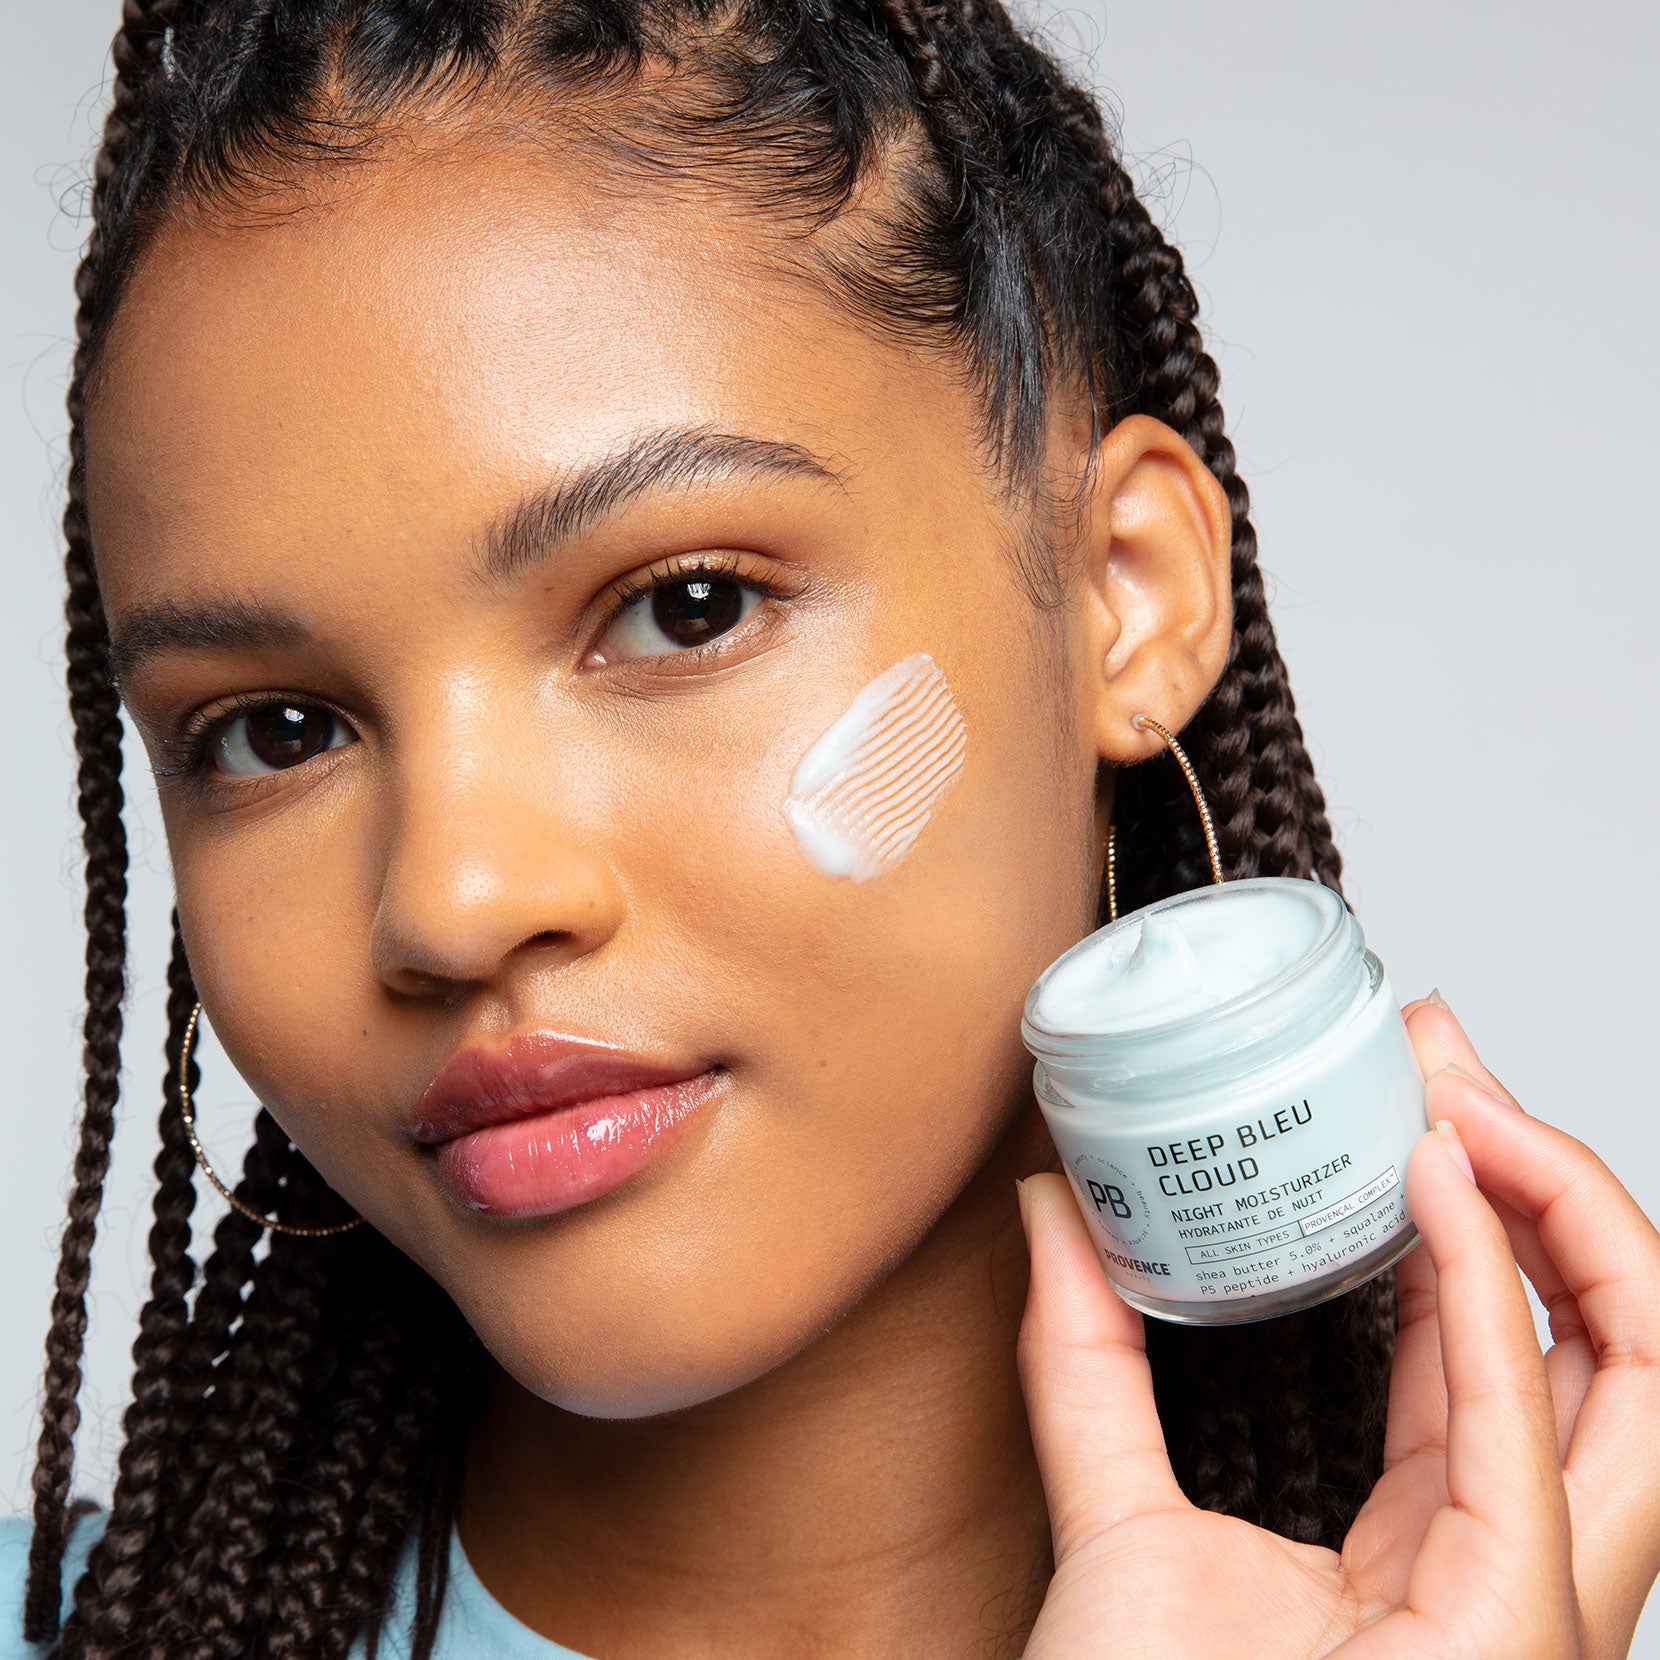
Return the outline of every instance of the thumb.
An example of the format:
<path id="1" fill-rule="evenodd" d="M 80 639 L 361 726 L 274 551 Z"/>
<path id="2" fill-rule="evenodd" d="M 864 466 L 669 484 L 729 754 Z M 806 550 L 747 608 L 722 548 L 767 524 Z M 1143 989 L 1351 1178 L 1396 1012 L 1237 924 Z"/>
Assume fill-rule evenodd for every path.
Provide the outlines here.
<path id="1" fill-rule="evenodd" d="M 1134 1516 L 1189 1506 L 1173 1473 L 1156 1411 L 1141 1316 L 1118 1298 L 1106 1276 L 1065 1176 L 1036 1174 L 1018 1185 L 1031 1262 L 1030 1283 L 1018 1344 L 1019 1371 L 1051 1522 L 1057 1565 L 1069 1549 Z"/>

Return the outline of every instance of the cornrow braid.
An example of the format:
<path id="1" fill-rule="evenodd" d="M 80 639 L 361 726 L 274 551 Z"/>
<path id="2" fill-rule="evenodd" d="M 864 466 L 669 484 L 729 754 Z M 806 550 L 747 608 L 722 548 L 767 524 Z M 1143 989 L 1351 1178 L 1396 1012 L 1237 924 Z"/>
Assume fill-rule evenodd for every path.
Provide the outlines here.
<path id="1" fill-rule="evenodd" d="M 277 1234 L 244 1304 L 242 1320 L 248 1338 L 235 1344 L 219 1369 L 198 1434 L 218 1455 L 215 1477 L 194 1508 L 188 1527 L 175 1546 L 188 1561 L 184 1579 L 193 1611 L 189 1640 L 180 1637 L 175 1651 L 182 1660 L 227 1660 L 240 1652 L 247 1631 L 264 1629 L 265 1586 L 260 1561 L 270 1550 L 269 1530 L 276 1502 L 275 1485 L 294 1432 L 301 1372 L 315 1336 L 319 1258 L 315 1250 L 302 1250 L 290 1273 L 271 1267 L 271 1258 L 296 1240 Z M 256 1115 L 255 1138 L 275 1167 L 285 1162 L 289 1138 L 263 1109 Z"/>
<path id="2" fill-rule="evenodd" d="M 190 1624 L 175 1634 L 165 1652 L 191 1660 L 244 1654 L 249 1631 L 270 1633 L 277 1646 L 316 1652 L 320 1643 L 342 1649 L 348 1636 L 323 1598 L 295 1597 L 291 1588 L 307 1563 L 287 1559 L 297 1508 L 336 1540 L 347 1538 L 374 1563 L 386 1537 L 396 1543 L 411 1522 L 411 1490 L 383 1479 L 387 1461 L 419 1483 L 424 1447 L 434 1428 L 436 1391 L 419 1378 L 413 1344 L 432 1341 L 432 1329 L 405 1313 L 394 1374 L 404 1381 L 407 1397 L 383 1430 L 379 1469 L 360 1459 L 346 1467 L 357 1475 L 364 1502 L 353 1514 L 356 1493 L 351 1487 L 333 1504 L 323 1495 L 300 1497 L 300 1482 L 311 1483 L 319 1449 L 315 1426 L 330 1421 L 329 1357 L 319 1351 L 326 1291 L 338 1279 L 348 1318 L 361 1323 L 377 1280 L 372 1273 L 347 1274 L 309 1238 L 278 1234 L 256 1272 L 236 1344 L 223 1363 L 199 1434 L 210 1449 L 215 1478 L 179 1543 L 189 1562 L 180 1584 Z M 317 1181 L 267 1113 L 255 1122 L 275 1161 L 290 1171 L 278 1210 L 296 1189 Z M 346 1336 L 345 1355 L 355 1360 L 356 1345 Z M 276 1619 L 279 1595 L 287 1621 Z M 345 1337 L 338 1317 L 329 1326 Z"/>
<path id="3" fill-rule="evenodd" d="M 102 612 L 85 553 L 84 515 L 77 501 L 65 517 L 71 539 L 68 653 L 87 888 L 84 914 L 87 933 L 83 1038 L 85 1077 L 84 1105 L 66 1225 L 61 1238 L 51 1323 L 47 1337 L 42 1419 L 33 1484 L 35 1500 L 25 1627 L 39 1641 L 55 1630 L 61 1586 L 61 1560 L 67 1537 L 66 1508 L 73 1466 L 86 1326 L 85 1298 L 118 1096 L 126 945 L 126 842 L 122 818 L 120 719 L 101 648 Z M 83 457 L 71 451 L 71 491 L 84 487 Z"/>
<path id="4" fill-rule="evenodd" d="M 1322 1483 L 1341 1494 L 1366 1494 L 1375 1483 L 1381 1470 L 1381 1427 L 1387 1411 L 1387 1381 L 1394 1352 L 1397 1321 L 1395 1276 L 1384 1275 L 1333 1303 L 1311 1311 L 1320 1321 L 1307 1340 L 1311 1363 L 1314 1405 L 1313 1428 L 1320 1440 L 1320 1476 Z M 1354 1414 L 1362 1414 L 1359 1433 L 1354 1433 Z"/>
<path id="5" fill-rule="evenodd" d="M 333 1368 L 331 1380 L 332 1407 L 308 1460 L 308 1481 L 289 1496 L 283 1550 L 269 1563 L 268 1590 L 271 1612 L 268 1660 L 343 1660 L 349 1646 L 351 1630 L 329 1612 L 339 1602 L 341 1576 L 349 1568 L 356 1510 L 373 1463 L 384 1421 L 388 1388 L 396 1376 L 388 1352 L 389 1314 L 371 1315 L 379 1328 L 371 1340 L 354 1344 L 346 1364 Z M 340 1329 L 338 1318 L 326 1318 L 318 1343 L 318 1354 L 327 1354 Z"/>
<path id="6" fill-rule="evenodd" d="M 400 1487 L 377 1479 L 381 1462 L 395 1442 L 406 1455 L 412 1433 L 418 1452 L 436 1426 L 423 1416 L 388 1431 L 389 1403 L 396 1392 L 409 1393 L 412 1372 L 433 1361 L 433 1345 L 445 1322 L 422 1304 L 434 1292 L 376 1237 L 353 1245 L 357 1256 L 332 1260 L 324 1280 L 303 1417 L 311 1432 L 291 1462 L 304 1475 L 286 1488 L 279 1549 L 265 1568 L 270 1611 L 268 1660 L 343 1660 L 354 1635 L 376 1613 L 384 1549 L 370 1542 L 398 1536 L 409 1520 L 411 1497 Z M 323 1185 L 303 1162 L 292 1179 L 304 1213 L 314 1213 Z M 436 1359 L 436 1372 L 443 1375 L 454 1351 Z"/>
<path id="7" fill-rule="evenodd" d="M 103 251 L 99 227 L 118 157 L 125 146 L 138 89 L 160 47 L 161 7 L 128 0 L 112 48 L 116 81 L 94 175 L 91 234 L 76 277 L 78 342 L 66 403 L 70 421 L 68 497 L 63 523 L 66 545 L 67 683 L 78 765 L 78 801 L 85 859 L 84 1104 L 67 1220 L 61 1239 L 43 1388 L 42 1423 L 33 1478 L 34 1518 L 24 1610 L 24 1634 L 32 1642 L 48 1641 L 57 1631 L 61 1598 L 61 1566 L 69 1528 L 67 1504 L 73 1470 L 86 1325 L 85 1297 L 118 1100 L 126 963 L 127 847 L 123 819 L 121 728 L 118 699 L 110 677 L 107 628 L 93 564 L 87 519 L 83 409 L 88 337 Z"/>
<path id="8" fill-rule="evenodd" d="M 1202 1506 L 1261 1524 L 1268 1522 L 1261 1496 L 1261 1473 L 1250 1414 L 1246 1405 L 1247 1381 L 1241 1374 L 1241 1353 L 1236 1349 L 1192 1357 L 1192 1366 L 1175 1363 L 1167 1348 L 1150 1329 L 1148 1349 L 1158 1376 L 1176 1375 L 1188 1382 L 1187 1413 L 1173 1421 L 1186 1426 L 1186 1445 L 1172 1457 L 1192 1498 Z"/>
<path id="9" fill-rule="evenodd" d="M 223 1215 L 214 1232 L 214 1247 L 205 1264 L 173 1378 L 175 1404 L 165 1448 L 169 1473 L 167 1518 L 157 1530 L 158 1555 L 151 1561 L 145 1587 L 151 1596 L 175 1594 L 183 1579 L 188 1560 L 179 1543 L 205 1493 L 217 1478 L 219 1448 L 204 1439 L 203 1428 L 219 1369 L 243 1320 L 247 1290 L 255 1270 L 255 1253 L 262 1229 L 234 1207 Z M 250 1209 L 267 1214 L 277 1202 L 283 1177 L 269 1141 L 256 1137 L 247 1152 L 235 1193 Z M 179 1053 L 188 1009 L 174 1026 L 169 1039 L 170 1052 Z"/>
<path id="10" fill-rule="evenodd" d="M 326 1383 L 330 1406 L 308 1466 L 308 1479 L 291 1496 L 285 1547 L 270 1566 L 271 1629 L 268 1660 L 344 1660 L 355 1629 L 369 1624 L 378 1611 L 378 1563 L 364 1563 L 358 1522 L 366 1505 L 373 1508 L 380 1494 L 368 1492 L 382 1449 L 393 1391 L 401 1389 L 405 1359 L 400 1340 L 400 1313 L 377 1302 L 366 1311 L 338 1298 L 326 1317 L 318 1350 L 327 1354 L 337 1342 L 347 1351 Z M 390 1531 L 374 1516 L 366 1529 L 372 1537 Z M 342 1316 L 358 1321 L 359 1341 L 353 1343 Z M 401 1494 L 391 1508 L 401 1508 Z"/>
<path id="11" fill-rule="evenodd" d="M 384 1359 L 374 1375 L 389 1411 L 376 1425 L 375 1461 L 368 1468 L 351 1533 L 351 1549 L 336 1593 L 345 1636 L 355 1629 L 364 1633 L 369 1660 L 374 1660 L 381 1634 L 387 1588 L 413 1522 L 418 1528 L 415 1622 L 411 1632 L 411 1660 L 427 1660 L 437 1629 L 455 1500 L 455 1473 L 487 1374 L 485 1351 L 449 1299 L 384 1241 L 370 1240 L 377 1266 L 366 1283 L 381 1286 L 388 1316 L 380 1326 L 376 1345 Z"/>
<path id="12" fill-rule="evenodd" d="M 149 1244 L 153 1265 L 150 1296 L 142 1312 L 134 1348 L 133 1400 L 124 1417 L 124 1436 L 112 1508 L 76 1592 L 76 1612 L 87 1635 L 89 1652 L 112 1651 L 122 1642 L 126 1609 L 151 1565 L 166 1508 L 171 1475 L 167 1441 L 173 1412 L 172 1378 L 189 1328 L 188 1300 L 197 1270 L 190 1252 L 195 1160 L 186 1134 L 177 1084 L 183 1023 L 196 1001 L 175 912 L 169 974 L 167 1067 L 159 1126 L 161 1147 L 154 1164 L 157 1185 Z M 192 1059 L 192 1088 L 200 1075 Z"/>
<path id="13" fill-rule="evenodd" d="M 159 1389 L 171 1393 L 171 1413 L 161 1412 L 148 1433 L 150 1439 L 142 1461 L 129 1472 L 124 1451 L 105 1532 L 118 1534 L 114 1558 L 101 1558 L 101 1537 L 76 1588 L 75 1605 L 60 1634 L 62 1653 L 83 1656 L 131 1656 L 135 1631 L 146 1631 L 145 1610 L 158 1582 L 176 1584 L 180 1563 L 175 1541 L 210 1475 L 192 1458 L 199 1418 L 192 1416 L 188 1380 L 211 1372 L 192 1363 L 204 1345 L 199 1323 L 204 1316 L 225 1326 L 241 1316 L 240 1289 L 249 1275 L 258 1227 L 233 1210 L 222 1220 L 190 1321 L 173 1345 L 171 1372 Z M 243 1175 L 234 1191 L 254 1209 L 275 1202 L 279 1177 L 268 1147 L 256 1141 L 247 1154 Z M 168 1051 L 174 1063 L 182 1052 L 184 1022 L 194 1001 L 193 988 L 175 978 L 170 988 Z M 124 1528 L 137 1525 L 148 1511 L 149 1538 L 142 1550 L 121 1542 Z M 101 1580 L 111 1573 L 111 1562 L 119 1563 L 108 1591 Z M 168 1074 L 176 1102 L 177 1065 Z M 150 1366 L 160 1369 L 160 1349 L 149 1356 Z M 157 1645 L 145 1651 L 158 1657 L 170 1651 Z M 134 1408 L 140 1403 L 139 1380 L 135 1377 Z M 160 1633 L 149 1632 L 146 1640 L 157 1643 Z M 200 1075 L 192 1064 L 192 1086 Z M 219 1346 L 228 1341 L 221 1329 Z"/>

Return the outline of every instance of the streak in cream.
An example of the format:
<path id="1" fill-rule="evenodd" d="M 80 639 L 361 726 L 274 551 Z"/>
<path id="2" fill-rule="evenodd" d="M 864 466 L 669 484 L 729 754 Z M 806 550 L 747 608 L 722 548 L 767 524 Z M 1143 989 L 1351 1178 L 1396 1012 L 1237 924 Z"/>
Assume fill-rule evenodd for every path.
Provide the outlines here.
<path id="1" fill-rule="evenodd" d="M 860 689 L 849 706 L 809 748 L 795 769 L 783 810 L 803 853 L 824 874 L 863 881 L 891 869 L 905 856 L 929 820 L 933 809 L 962 770 L 967 728 L 942 672 L 927 653 L 916 653 L 901 660 Z"/>

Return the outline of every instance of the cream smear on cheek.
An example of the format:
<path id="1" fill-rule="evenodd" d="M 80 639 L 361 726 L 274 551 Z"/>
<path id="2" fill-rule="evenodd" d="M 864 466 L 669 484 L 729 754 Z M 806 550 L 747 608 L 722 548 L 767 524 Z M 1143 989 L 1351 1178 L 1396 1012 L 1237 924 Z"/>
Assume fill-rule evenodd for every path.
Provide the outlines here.
<path id="1" fill-rule="evenodd" d="M 782 809 L 806 858 L 826 875 L 863 881 L 893 868 L 910 850 L 937 804 L 962 770 L 967 728 L 942 672 L 926 652 L 903 658 L 861 689 L 843 714 L 809 747 L 796 768 Z"/>

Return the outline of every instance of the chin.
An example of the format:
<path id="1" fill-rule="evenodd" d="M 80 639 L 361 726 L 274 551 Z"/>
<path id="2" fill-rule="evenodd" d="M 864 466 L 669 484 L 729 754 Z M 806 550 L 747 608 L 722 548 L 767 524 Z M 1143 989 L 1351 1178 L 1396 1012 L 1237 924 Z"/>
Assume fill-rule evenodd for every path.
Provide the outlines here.
<path id="1" fill-rule="evenodd" d="M 750 1386 L 810 1347 L 860 1305 L 881 1273 L 881 1262 L 841 1252 L 843 1274 L 831 1273 L 829 1253 L 795 1258 L 783 1249 L 772 1253 L 774 1274 L 759 1273 L 752 1261 L 701 1262 L 697 1271 L 648 1278 L 601 1274 L 558 1276 L 563 1288 L 552 1295 L 532 1296 L 505 1294 L 515 1277 L 500 1278 L 481 1295 L 465 1295 L 476 1287 L 451 1288 L 463 1314 L 497 1364 L 529 1394 L 556 1407 L 595 1419 L 634 1419 L 685 1410 Z"/>
<path id="2" fill-rule="evenodd" d="M 526 1375 L 508 1368 L 518 1385 L 552 1406 L 581 1417 L 614 1421 L 639 1420 L 691 1409 L 739 1390 L 772 1368 L 762 1365 L 750 1371 L 692 1373 L 680 1368 L 648 1374 L 636 1370 L 625 1374 L 598 1367 L 586 1375 L 549 1377 L 538 1373 Z"/>
<path id="3" fill-rule="evenodd" d="M 542 1345 L 527 1341 L 527 1333 L 502 1334 L 480 1329 L 478 1334 L 493 1357 L 522 1389 L 550 1405 L 587 1418 L 614 1420 L 641 1419 L 690 1409 L 745 1388 L 787 1362 L 813 1340 L 813 1332 L 766 1333 L 751 1327 L 741 1343 L 710 1341 L 711 1333 L 670 1333 L 646 1323 L 621 1338 L 599 1337 L 577 1344 L 566 1334 Z"/>

